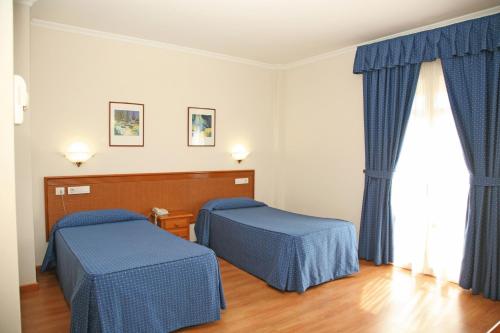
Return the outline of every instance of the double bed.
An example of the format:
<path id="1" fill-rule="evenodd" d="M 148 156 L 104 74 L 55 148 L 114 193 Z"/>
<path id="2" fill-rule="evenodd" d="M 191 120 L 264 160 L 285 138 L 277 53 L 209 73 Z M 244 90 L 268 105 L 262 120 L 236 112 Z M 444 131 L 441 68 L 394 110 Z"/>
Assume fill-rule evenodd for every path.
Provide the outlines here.
<path id="1" fill-rule="evenodd" d="M 238 267 L 264 280 L 271 286 L 283 291 L 294 291 L 303 292 L 308 288 L 332 280 L 350 275 L 359 271 L 355 225 L 347 221 L 315 217 L 297 214 L 269 207 L 265 204 L 248 198 L 232 198 L 211 200 L 200 210 L 195 227 L 197 242 L 214 250 L 216 254 Z"/>
<path id="2" fill-rule="evenodd" d="M 61 219 L 52 229 L 42 271 L 55 269 L 65 297 L 71 308 L 71 332 L 165 332 L 213 321 L 220 319 L 220 311 L 225 305 L 218 263 L 213 251 L 170 234 L 151 224 L 144 216 L 125 210 L 82 211 L 68 215 Z"/>

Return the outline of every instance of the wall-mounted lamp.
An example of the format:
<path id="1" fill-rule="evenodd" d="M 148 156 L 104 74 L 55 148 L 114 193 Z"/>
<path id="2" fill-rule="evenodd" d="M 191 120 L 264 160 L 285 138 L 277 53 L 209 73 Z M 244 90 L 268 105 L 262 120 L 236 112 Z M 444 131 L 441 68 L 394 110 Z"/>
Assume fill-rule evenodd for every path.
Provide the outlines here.
<path id="1" fill-rule="evenodd" d="M 14 123 L 17 125 L 22 124 L 24 119 L 24 112 L 28 105 L 29 99 L 27 91 L 27 86 L 25 81 L 22 77 L 18 75 L 14 75 Z"/>
<path id="2" fill-rule="evenodd" d="M 77 142 L 72 144 L 71 144 L 68 150 L 65 154 L 65 156 L 69 161 L 73 163 L 78 167 L 80 167 L 82 163 L 86 162 L 89 159 L 94 155 L 89 149 L 87 145 L 83 143 Z"/>
<path id="3" fill-rule="evenodd" d="M 236 145 L 233 150 L 232 153 L 232 155 L 233 159 L 240 163 L 249 155 L 249 153 L 243 145 Z"/>

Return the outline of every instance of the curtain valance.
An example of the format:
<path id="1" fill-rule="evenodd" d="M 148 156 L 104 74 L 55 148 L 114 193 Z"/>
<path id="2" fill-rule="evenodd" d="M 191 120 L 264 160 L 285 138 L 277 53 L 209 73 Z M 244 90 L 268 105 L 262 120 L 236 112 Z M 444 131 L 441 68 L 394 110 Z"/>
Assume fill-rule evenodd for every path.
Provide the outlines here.
<path id="1" fill-rule="evenodd" d="M 454 56 L 463 56 L 469 54 L 477 54 L 485 50 L 492 51 L 500 46 L 500 14 L 493 15 L 463 22 L 444 27 L 392 39 L 372 44 L 360 46 L 357 49 L 354 65 L 354 73 L 359 73 L 393 67 L 432 61 L 438 58 L 450 58 Z"/>

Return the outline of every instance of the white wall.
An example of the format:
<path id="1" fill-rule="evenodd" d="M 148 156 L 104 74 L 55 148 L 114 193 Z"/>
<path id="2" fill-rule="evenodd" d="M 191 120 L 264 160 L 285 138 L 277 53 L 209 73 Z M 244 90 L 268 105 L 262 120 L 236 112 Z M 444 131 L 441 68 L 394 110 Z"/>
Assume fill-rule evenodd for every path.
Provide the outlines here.
<path id="1" fill-rule="evenodd" d="M 355 52 L 354 48 L 326 60 L 290 69 L 285 73 L 283 81 L 281 125 L 283 148 L 281 165 L 284 175 L 279 191 L 283 196 L 283 204 L 286 209 L 298 212 L 328 217 L 335 217 L 352 221 L 359 228 L 364 181 L 363 169 L 364 165 L 363 102 L 362 91 L 362 76 L 351 73 Z"/>
<path id="2" fill-rule="evenodd" d="M 277 202 L 286 209 L 309 214 L 342 218 L 354 222 L 359 230 L 364 184 L 364 132 L 362 75 L 354 75 L 352 71 L 355 54 L 355 46 L 334 52 L 329 55 L 315 57 L 298 62 L 303 65 L 286 70 L 282 80 L 277 98 L 280 104 L 278 137 L 280 141 L 279 167 L 282 171 L 276 192 L 279 198 Z M 500 12 L 499 6 L 385 37 L 379 40 L 405 35 L 452 24 L 466 20 Z"/>
<path id="3" fill-rule="evenodd" d="M 256 169 L 256 198 L 272 203 L 275 197 L 274 168 L 276 162 L 275 128 L 276 116 L 276 73 L 271 70 L 158 48 L 32 26 L 31 35 L 31 100 L 32 156 L 36 258 L 37 265 L 41 263 L 46 248 L 44 222 L 43 176 L 66 175 L 230 169 Z M 145 148 L 108 148 L 108 101 L 125 101 L 145 104 Z M 187 147 L 187 106 L 216 107 L 216 148 Z M 74 140 L 87 142 L 97 154 L 79 169 L 70 163 L 60 154 Z M 240 166 L 232 159 L 229 152 L 236 142 L 247 146 L 252 153 Z"/>
<path id="4" fill-rule="evenodd" d="M 19 265 L 19 277 L 21 285 L 36 283 L 36 277 L 34 251 L 33 199 L 32 186 L 31 135 L 31 111 L 29 110 L 24 115 L 24 123 L 15 127 L 15 149 L 16 183 L 17 225 L 18 235 Z M 28 86 L 28 92 L 30 87 L 30 7 L 22 3 L 14 3 L 14 72 L 24 78 Z"/>
<path id="5" fill-rule="evenodd" d="M 0 238 L 0 265 L 1 269 L 0 280 L 0 332 L 11 333 L 21 332 L 20 315 L 17 237 L 16 222 L 15 183 L 14 158 L 13 91 L 13 14 L 12 1 L 0 1 L 0 171 L 0 209 L 2 216 L 0 222 L 1 227 Z"/>
<path id="6" fill-rule="evenodd" d="M 355 48 L 346 49 L 324 60 L 284 70 L 270 70 L 181 52 L 49 29 L 36 25 L 31 30 L 31 160 L 36 252 L 36 262 L 40 265 L 45 249 L 43 176 L 108 173 L 253 168 L 257 171 L 256 198 L 289 210 L 315 215 L 343 218 L 354 222 L 359 230 L 364 178 L 362 171 L 364 166 L 362 76 L 352 74 Z M 145 103 L 146 135 L 144 148 L 108 148 L 108 104 L 110 100 Z M 186 148 L 186 106 L 213 107 L 217 109 L 217 146 L 213 148 Z M 61 154 L 71 142 L 76 140 L 88 142 L 98 154 L 78 169 L 65 160 Z M 244 143 L 253 152 L 241 166 L 231 160 L 229 152 L 234 143 Z M 403 33 L 411 33 L 497 12 L 496 8 Z M 29 233 L 23 234 L 20 250 L 29 254 Z"/>

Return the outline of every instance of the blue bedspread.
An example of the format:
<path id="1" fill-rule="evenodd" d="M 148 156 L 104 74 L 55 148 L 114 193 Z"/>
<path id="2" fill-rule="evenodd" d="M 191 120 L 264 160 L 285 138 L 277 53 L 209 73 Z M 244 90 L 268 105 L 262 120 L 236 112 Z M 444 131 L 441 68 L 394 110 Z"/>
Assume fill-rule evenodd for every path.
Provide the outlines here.
<path id="1" fill-rule="evenodd" d="M 71 332 L 166 332 L 189 326 L 200 324 L 220 319 L 220 309 L 225 307 L 218 263 L 213 251 L 201 246 L 186 241 L 158 228 L 150 223 L 143 217 L 131 216 L 107 220 L 112 222 L 106 224 L 106 218 L 97 218 L 82 213 L 76 218 L 63 219 L 53 230 L 44 262 L 43 270 L 55 266 L 66 299 L 71 307 Z M 105 215 L 111 211 L 101 211 L 99 216 Z"/>
<path id="2" fill-rule="evenodd" d="M 304 292 L 307 288 L 327 281 L 353 274 L 359 271 L 357 251 L 356 232 L 353 224 L 346 221 L 306 216 L 275 209 L 249 199 L 238 198 L 219 200 L 205 204 L 198 217 L 196 228 L 199 243 L 210 247 L 221 257 L 265 281 L 270 285 L 281 290 Z M 234 203 L 238 201 L 242 202 L 241 209 Z M 225 205 L 225 200 L 229 201 L 230 205 Z"/>

